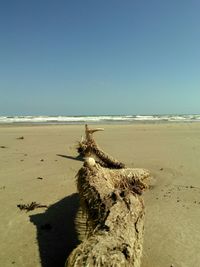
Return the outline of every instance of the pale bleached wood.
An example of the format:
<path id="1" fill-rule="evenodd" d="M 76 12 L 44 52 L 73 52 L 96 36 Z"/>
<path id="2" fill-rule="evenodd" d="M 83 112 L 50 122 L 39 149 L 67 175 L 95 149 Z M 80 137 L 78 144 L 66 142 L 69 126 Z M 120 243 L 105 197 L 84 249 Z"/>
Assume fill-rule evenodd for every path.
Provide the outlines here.
<path id="1" fill-rule="evenodd" d="M 76 223 L 80 238 L 82 242 L 79 246 L 72 251 L 67 260 L 66 267 L 129 267 L 140 267 L 142 252 L 142 248 L 144 229 L 144 203 L 141 196 L 143 191 L 147 188 L 145 181 L 150 175 L 148 171 L 144 169 L 134 168 L 125 168 L 124 164 L 106 153 L 98 146 L 93 137 L 93 133 L 104 130 L 102 128 L 90 129 L 86 124 L 85 129 L 85 138 L 79 142 L 78 151 L 84 158 L 84 164 L 77 174 L 77 187 L 80 199 L 80 209 L 77 216 Z"/>
<path id="2" fill-rule="evenodd" d="M 87 236 L 83 241 L 70 255 L 66 263 L 66 267 L 73 266 L 77 267 L 80 266 L 97 267 L 126 266 L 139 267 L 141 262 L 144 221 L 144 204 L 140 195 L 146 187 L 144 181 L 149 175 L 148 171 L 141 169 L 129 169 L 113 170 L 103 167 L 91 160 L 87 160 L 79 171 L 77 177 L 77 185 L 80 198 L 81 206 L 86 215 L 87 221 Z"/>

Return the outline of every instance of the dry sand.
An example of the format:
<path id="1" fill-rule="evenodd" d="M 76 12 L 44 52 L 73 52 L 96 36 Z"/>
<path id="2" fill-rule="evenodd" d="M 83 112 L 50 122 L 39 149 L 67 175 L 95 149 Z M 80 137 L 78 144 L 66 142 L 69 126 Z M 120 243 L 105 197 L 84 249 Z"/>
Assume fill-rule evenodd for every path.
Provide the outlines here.
<path id="1" fill-rule="evenodd" d="M 1 205 L 0 214 L 0 266 L 5 267 L 15 266 L 20 267 L 63 267 L 67 255 L 77 244 L 76 234 L 74 226 L 74 220 L 78 207 L 78 198 L 76 191 L 75 176 L 82 163 L 77 156 L 75 149 L 76 141 L 80 140 L 84 130 L 84 126 L 58 125 L 52 126 L 0 126 L 0 201 Z M 151 189 L 144 194 L 146 210 L 144 250 L 142 262 L 142 267 L 200 267 L 200 177 L 199 173 L 200 161 L 200 123 L 164 124 L 108 125 L 104 126 L 106 132 L 96 133 L 96 140 L 103 149 L 115 157 L 126 163 L 127 167 L 143 167 L 150 170 L 153 177 Z M 39 208 L 29 212 L 21 211 L 16 205 L 29 203 L 33 201 L 50 207 L 46 208 Z M 22 135 L 25 139 L 16 139 Z"/>

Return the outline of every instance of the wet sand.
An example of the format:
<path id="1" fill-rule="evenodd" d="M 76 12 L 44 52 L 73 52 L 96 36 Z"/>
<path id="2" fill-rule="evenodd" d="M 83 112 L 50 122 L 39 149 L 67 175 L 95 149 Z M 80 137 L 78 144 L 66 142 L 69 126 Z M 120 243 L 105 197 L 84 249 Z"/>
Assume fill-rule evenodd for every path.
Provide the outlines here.
<path id="1" fill-rule="evenodd" d="M 23 267 L 62 267 L 68 254 L 78 243 L 74 223 L 74 219 L 79 205 L 76 190 L 75 176 L 82 163 L 75 150 L 76 143 L 84 133 L 84 127 L 80 125 L 64 125 L 26 126 L 0 126 L 0 201 L 1 205 L 0 214 L 0 238 L 1 242 L 0 257 L 0 266 L 8 267 L 12 266 Z M 200 180 L 199 170 L 200 162 L 200 123 L 172 123 L 169 124 L 104 125 L 105 131 L 95 134 L 97 143 L 107 152 L 125 163 L 129 167 L 142 167 L 150 170 L 152 177 L 152 188 L 144 194 L 146 211 L 145 224 L 144 253 L 142 261 L 142 267 L 200 267 Z M 38 208 L 28 212 L 18 209 L 17 204 L 26 204 L 33 202 L 43 205 L 47 204 L 48 208 Z M 17 139 L 23 135 L 24 139 Z"/>

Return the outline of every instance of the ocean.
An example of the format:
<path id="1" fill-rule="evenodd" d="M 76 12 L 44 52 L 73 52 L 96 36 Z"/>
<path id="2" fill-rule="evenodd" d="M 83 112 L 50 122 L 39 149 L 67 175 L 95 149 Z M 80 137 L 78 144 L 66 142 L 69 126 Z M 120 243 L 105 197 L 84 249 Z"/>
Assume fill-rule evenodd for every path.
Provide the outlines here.
<path id="1" fill-rule="evenodd" d="M 133 123 L 152 122 L 152 123 L 157 122 L 200 122 L 200 115 L 191 114 L 189 115 L 114 115 L 92 116 L 0 116 L 0 124 L 82 124 L 86 123 L 93 124 L 107 124 L 122 123 L 131 124 Z"/>

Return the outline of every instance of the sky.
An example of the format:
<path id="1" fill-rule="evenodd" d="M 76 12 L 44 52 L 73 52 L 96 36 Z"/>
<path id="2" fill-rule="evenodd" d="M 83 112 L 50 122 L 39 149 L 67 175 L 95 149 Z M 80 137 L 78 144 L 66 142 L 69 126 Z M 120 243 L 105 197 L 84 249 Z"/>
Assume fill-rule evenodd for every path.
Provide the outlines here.
<path id="1" fill-rule="evenodd" d="M 137 114 L 200 114 L 200 0 L 71 0 L 0 0 L 0 115 L 89 115 L 122 114 L 126 115 Z"/>

